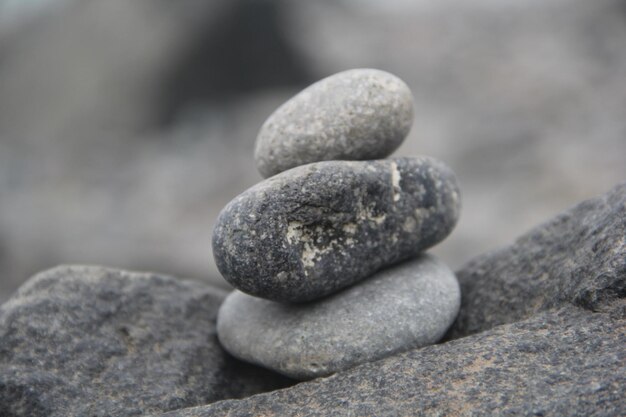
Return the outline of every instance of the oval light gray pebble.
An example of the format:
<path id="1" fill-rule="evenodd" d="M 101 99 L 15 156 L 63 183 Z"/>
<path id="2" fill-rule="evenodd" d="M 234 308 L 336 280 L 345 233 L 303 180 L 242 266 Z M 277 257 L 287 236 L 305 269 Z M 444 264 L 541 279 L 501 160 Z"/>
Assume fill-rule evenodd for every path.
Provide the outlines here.
<path id="1" fill-rule="evenodd" d="M 457 315 L 460 304 L 460 289 L 454 274 L 446 265 L 429 255 L 422 256 L 382 271 L 360 283 L 322 300 L 305 304 L 284 304 L 258 298 L 236 291 L 229 295 L 219 310 L 217 327 L 219 340 L 227 351 L 240 359 L 260 365 L 296 379 L 307 379 L 326 375 L 410 349 L 435 343 L 442 337 Z"/>
<path id="2" fill-rule="evenodd" d="M 376 69 L 355 69 L 342 72 L 323 79 L 310 86 L 279 107 L 267 120 L 261 128 L 256 141 L 255 158 L 258 170 L 266 178 L 288 169 L 309 163 L 330 160 L 357 160 L 382 159 L 398 148 L 409 132 L 413 121 L 413 103 L 411 91 L 405 83 L 394 75 Z"/>
<path id="3" fill-rule="evenodd" d="M 213 232 L 213 251 L 216 263 L 224 278 L 237 288 L 249 294 L 284 302 L 301 302 L 323 297 L 369 276 L 381 268 L 414 256 L 444 239 L 456 224 L 460 208 L 459 191 L 454 173 L 441 162 L 429 157 L 418 157 L 371 161 L 329 161 L 310 164 L 289 170 L 259 183 L 232 200 L 221 212 Z"/>

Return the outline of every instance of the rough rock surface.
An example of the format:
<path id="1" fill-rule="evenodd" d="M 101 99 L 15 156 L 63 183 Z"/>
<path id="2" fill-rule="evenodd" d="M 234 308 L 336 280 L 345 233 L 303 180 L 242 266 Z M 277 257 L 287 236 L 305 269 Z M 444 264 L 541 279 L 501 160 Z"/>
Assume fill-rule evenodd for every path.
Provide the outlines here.
<path id="1" fill-rule="evenodd" d="M 327 161 L 297 167 L 268 179 L 247 190 L 228 204 L 218 217 L 213 234 L 213 250 L 215 261 L 224 278 L 237 288 L 249 294 L 278 301 L 302 302 L 322 297 L 369 276 L 380 268 L 414 256 L 444 239 L 456 224 L 460 208 L 459 189 L 453 172 L 440 161 L 426 157 L 373 161 Z"/>
<path id="2" fill-rule="evenodd" d="M 544 415 L 621 416 L 626 413 L 626 317 L 625 284 L 626 187 L 624 183 L 602 197 L 584 202 L 532 231 L 509 247 L 471 263 L 457 275 L 464 278 L 462 285 L 464 303 L 468 293 L 482 298 L 483 303 L 462 304 L 462 313 L 457 324 L 456 335 L 479 331 L 479 320 L 486 320 L 493 328 L 442 344 L 414 350 L 376 362 L 368 363 L 330 377 L 300 384 L 294 387 L 237 401 L 223 401 L 211 405 L 165 414 L 169 417 L 196 417 L 232 415 L 330 416 L 349 410 L 356 415 L 512 415 L 533 416 Z M 499 277 L 504 273 L 505 282 L 516 287 L 515 297 Z M 533 272 L 543 270 L 551 274 L 549 278 Z M 501 321 L 516 322 L 497 326 Z"/>
<path id="3" fill-rule="evenodd" d="M 529 317 L 539 311 L 569 303 L 594 311 L 600 311 L 609 301 L 626 296 L 626 182 L 603 196 L 585 201 L 517 239 L 514 245 L 484 256 L 478 257 L 458 272 L 462 296 L 462 306 L 457 320 L 450 331 L 449 338 L 456 338 Z"/>
<path id="4" fill-rule="evenodd" d="M 369 69 L 356 69 L 338 73 L 315 83 L 279 107 L 267 120 L 261 128 L 256 141 L 255 158 L 258 170 L 263 176 L 268 177 L 291 168 L 309 163 L 328 160 L 364 160 L 384 158 L 398 148 L 409 132 L 413 121 L 413 99 L 409 87 L 397 77 L 384 71 Z"/>
<path id="5" fill-rule="evenodd" d="M 626 339 L 626 323 L 623 312 L 626 306 L 622 300 L 614 311 L 594 314 L 572 306 L 556 311 L 542 313 L 526 321 L 504 326 L 444 344 L 434 345 L 363 365 L 327 378 L 299 384 L 291 388 L 244 399 L 223 401 L 207 406 L 167 413 L 163 417 L 197 417 L 261 415 L 266 416 L 326 416 L 345 415 L 348 409 L 351 415 L 366 416 L 518 415 L 523 416 L 575 415 L 580 416 L 622 416 L 626 410 L 626 358 L 623 350 Z"/>
<path id="6" fill-rule="evenodd" d="M 432 344 L 440 339 L 457 316 L 460 300 L 459 286 L 453 272 L 444 264 L 431 256 L 423 255 L 418 258 L 384 270 L 356 285 L 318 301 L 304 304 L 283 304 L 247 295 L 237 291 L 226 298 L 218 314 L 218 337 L 225 349 L 235 356 L 298 379 L 307 379 L 327 375 L 411 349 Z"/>
<path id="7" fill-rule="evenodd" d="M 132 273 L 96 267 L 58 267 L 33 277 L 6 303 L 0 307 L 0 415 L 13 417 L 130 416 L 153 412 L 161 412 L 231 398 L 241 397 L 282 386 L 287 382 L 284 378 L 270 372 L 241 362 L 227 355 L 217 341 L 215 325 L 217 310 L 223 298 L 223 293 L 205 285 L 149 274 Z"/>

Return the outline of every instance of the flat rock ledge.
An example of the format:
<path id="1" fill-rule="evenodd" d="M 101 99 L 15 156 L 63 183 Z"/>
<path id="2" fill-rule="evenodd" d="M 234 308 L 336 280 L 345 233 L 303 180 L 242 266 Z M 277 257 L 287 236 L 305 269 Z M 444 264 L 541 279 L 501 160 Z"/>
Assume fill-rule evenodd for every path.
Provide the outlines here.
<path id="1" fill-rule="evenodd" d="M 285 389 L 238 400 L 221 401 L 210 405 L 167 413 L 161 417 L 200 417 L 230 415 L 297 416 L 328 416 L 345 414 L 349 410 L 353 415 L 406 416 L 420 415 L 621 416 L 626 414 L 626 259 L 626 184 L 621 184 L 603 196 L 582 203 L 529 232 L 507 248 L 479 257 L 457 273 L 462 289 L 461 314 L 448 334 L 449 342 L 414 350 Z"/>
<path id="2" fill-rule="evenodd" d="M 545 415 L 622 416 L 626 406 L 624 402 L 626 365 L 623 355 L 626 326 L 623 313 L 619 319 L 609 312 L 593 314 L 572 306 L 543 313 L 523 322 L 501 326 L 487 332 L 439 345 L 435 345 L 364 365 L 327 378 L 299 384 L 291 388 L 239 400 L 222 401 L 208 406 L 168 413 L 164 417 L 253 416 L 325 416 L 344 415 L 348 411 L 357 416 L 474 415 L 510 415 L 533 416 Z"/>
<path id="3" fill-rule="evenodd" d="M 292 382 L 271 372 L 236 360 L 222 349 L 216 337 L 216 315 L 225 293 L 204 284 L 151 274 L 135 273 L 97 267 L 75 266 L 61 266 L 32 277 L 7 303 L 0 306 L 0 416 L 21 417 L 116 416 L 136 416 L 210 403 L 218 400 L 243 397 L 284 386 Z"/>

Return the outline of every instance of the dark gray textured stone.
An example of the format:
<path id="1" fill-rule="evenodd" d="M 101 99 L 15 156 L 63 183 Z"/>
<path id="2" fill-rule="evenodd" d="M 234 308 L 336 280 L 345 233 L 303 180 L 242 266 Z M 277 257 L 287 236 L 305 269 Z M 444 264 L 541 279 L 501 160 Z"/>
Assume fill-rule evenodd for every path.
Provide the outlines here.
<path id="1" fill-rule="evenodd" d="M 450 335 L 457 336 L 474 333 L 445 343 L 414 350 L 375 362 L 368 363 L 330 377 L 300 384 L 290 388 L 241 400 L 219 402 L 212 405 L 169 413 L 166 417 L 199 417 L 229 415 L 325 416 L 340 415 L 349 410 L 354 415 L 399 416 L 432 415 L 561 416 L 622 416 L 626 414 L 626 305 L 625 295 L 626 269 L 626 183 L 599 198 L 586 201 L 533 230 L 509 247 L 473 261 L 457 274 L 462 280 L 462 298 L 461 313 Z"/>
<path id="2" fill-rule="evenodd" d="M 460 208 L 459 189 L 453 172 L 441 162 L 428 157 L 416 157 L 374 161 L 331 161 L 315 163 L 295 168 L 268 179 L 247 190 L 228 204 L 219 215 L 213 234 L 213 250 L 215 261 L 224 278 L 237 288 L 249 294 L 278 301 L 302 302 L 325 296 L 369 276 L 381 268 L 414 256 L 444 239 L 456 224 Z"/>
<path id="3" fill-rule="evenodd" d="M 13 417 L 130 416 L 171 410 L 225 399 L 245 396 L 284 385 L 288 380 L 268 371 L 240 362 L 225 353 L 217 342 L 215 324 L 217 310 L 223 298 L 223 293 L 205 285 L 157 275 L 134 273 L 95 267 L 56 267 L 29 280 L 7 303 L 0 307 L 0 415 Z"/>
<path id="4" fill-rule="evenodd" d="M 455 338 L 482 331 L 500 324 L 509 323 L 527 318 L 542 310 L 570 303 L 595 311 L 601 310 L 606 303 L 626 295 L 626 183 L 620 185 L 601 197 L 585 201 L 522 236 L 511 246 L 475 259 L 457 273 L 461 285 L 462 301 L 459 316 L 447 337 Z"/>
<path id="5" fill-rule="evenodd" d="M 363 160 L 384 158 L 398 148 L 407 135 L 413 122 L 413 104 L 411 91 L 405 83 L 395 76 L 383 71 L 371 69 L 355 69 L 338 73 L 315 83 L 279 107 L 267 120 L 261 128 L 256 141 L 255 158 L 258 170 L 263 176 L 268 177 L 288 169 L 309 163 L 330 160 Z"/>
<path id="6" fill-rule="evenodd" d="M 498 327 L 488 331 L 446 343 L 414 350 L 375 362 L 365 364 L 330 377 L 299 384 L 293 387 L 240 400 L 221 401 L 207 406 L 167 413 L 163 417 L 272 416 L 335 416 L 339 415 L 376 416 L 575 416 L 621 417 L 626 413 L 626 335 L 625 304 L 622 299 L 614 309 L 601 313 L 592 313 L 573 306 L 542 313 L 528 320 Z"/>
<path id="7" fill-rule="evenodd" d="M 361 363 L 374 361 L 413 348 L 432 344 L 440 339 L 457 316 L 460 300 L 459 286 L 453 272 L 444 264 L 431 256 L 424 255 L 379 272 L 362 282 L 321 300 L 304 304 L 283 304 L 247 295 L 236 291 L 226 298 L 218 314 L 218 337 L 224 348 L 237 357 L 255 363 L 297 379 L 309 379 L 348 369 Z"/>

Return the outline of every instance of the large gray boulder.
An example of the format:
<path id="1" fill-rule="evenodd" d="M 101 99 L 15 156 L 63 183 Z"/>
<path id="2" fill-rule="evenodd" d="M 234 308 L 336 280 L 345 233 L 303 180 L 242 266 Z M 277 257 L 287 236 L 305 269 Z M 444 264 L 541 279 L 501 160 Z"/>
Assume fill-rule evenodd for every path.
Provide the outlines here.
<path id="1" fill-rule="evenodd" d="M 626 414 L 626 300 L 626 184 L 622 184 L 604 196 L 584 202 L 530 232 L 508 247 L 475 260 L 457 274 L 462 280 L 463 296 L 462 313 L 450 334 L 451 338 L 472 333 L 466 337 L 419 349 L 356 367 L 351 370 L 275 392 L 164 414 L 169 417 L 198 417 L 228 415 L 324 416 L 339 415 L 349 410 L 355 415 L 399 416 L 410 415 L 513 415 L 533 416 L 550 415 L 619 416 Z"/>
<path id="2" fill-rule="evenodd" d="M 228 398 L 242 397 L 283 386 L 287 380 L 262 369 L 241 362 L 227 355 L 217 341 L 215 322 L 217 311 L 224 295 L 222 291 L 200 284 L 157 275 L 133 273 L 96 267 L 63 266 L 47 271 L 31 279 L 6 303 L 0 307 L 0 416 L 24 417 L 85 416 L 130 416 L 170 410 L 208 403 Z"/>
<path id="3" fill-rule="evenodd" d="M 332 416 L 341 415 L 372 416 L 395 416 L 502 415 L 525 416 L 573 415 L 582 416 L 622 416 L 625 410 L 626 359 L 623 354 L 626 326 L 623 310 L 626 306 L 621 300 L 616 308 L 608 312 L 593 314 L 573 306 L 542 313 L 526 321 L 498 327 L 487 332 L 439 345 L 435 345 L 357 367 L 347 372 L 297 385 L 291 388 L 240 400 L 222 401 L 208 406 L 168 413 L 162 417 L 197 417 L 262 415 L 267 416 Z"/>
<path id="4" fill-rule="evenodd" d="M 476 258 L 457 273 L 462 293 L 461 311 L 449 334 L 449 338 L 456 338 L 489 329 L 500 324 L 509 323 L 528 318 L 540 311 L 568 304 L 572 304 L 590 311 L 601 311 L 613 301 L 626 295 L 626 182 L 602 197 L 585 201 L 522 236 L 510 247 Z"/>

